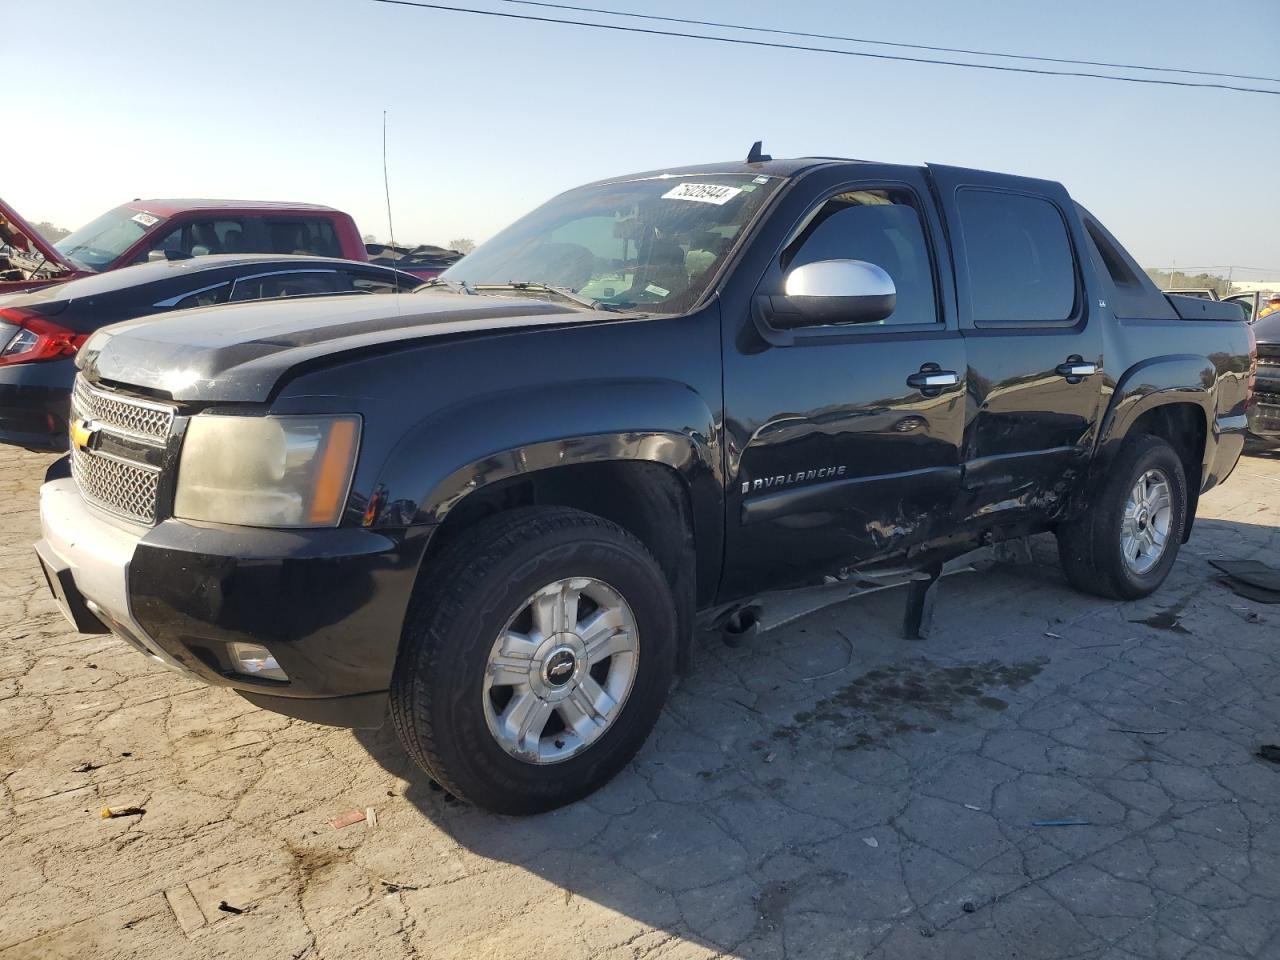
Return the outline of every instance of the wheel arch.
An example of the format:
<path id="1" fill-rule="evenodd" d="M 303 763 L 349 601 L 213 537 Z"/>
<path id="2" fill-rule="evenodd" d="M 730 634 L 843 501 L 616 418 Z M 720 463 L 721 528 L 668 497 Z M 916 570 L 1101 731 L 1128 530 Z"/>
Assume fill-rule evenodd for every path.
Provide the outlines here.
<path id="1" fill-rule="evenodd" d="M 640 458 L 602 458 L 512 472 L 462 496 L 446 510 L 423 557 L 421 570 L 430 571 L 437 557 L 476 525 L 496 514 L 528 506 L 569 507 L 610 520 L 639 539 L 654 557 L 673 593 L 679 627 L 678 650 L 680 670 L 690 669 L 696 608 L 706 604 L 718 581 L 718 565 L 708 549 L 700 551 L 695 529 L 692 489 L 681 472 L 666 461 Z"/>
<path id="2" fill-rule="evenodd" d="M 1098 454 L 1095 458 L 1094 477 L 1101 475 L 1127 438 L 1137 435 L 1154 435 L 1168 442 L 1182 462 L 1187 485 L 1188 504 L 1183 543 L 1189 538 L 1198 505 L 1198 499 L 1212 460 L 1210 443 L 1215 415 L 1216 368 L 1207 358 L 1186 355 L 1157 358 L 1135 365 L 1117 382 L 1101 426 Z"/>

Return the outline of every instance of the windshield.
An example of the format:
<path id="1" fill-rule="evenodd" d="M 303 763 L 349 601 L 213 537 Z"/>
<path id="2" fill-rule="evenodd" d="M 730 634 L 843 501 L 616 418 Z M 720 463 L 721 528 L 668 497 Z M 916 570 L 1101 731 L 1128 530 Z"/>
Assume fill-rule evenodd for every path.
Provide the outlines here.
<path id="1" fill-rule="evenodd" d="M 121 205 L 53 244 L 60 253 L 80 267 L 90 270 L 102 270 L 116 260 L 162 218 Z"/>
<path id="2" fill-rule="evenodd" d="M 444 272 L 442 278 L 480 288 L 490 284 L 533 283 L 566 288 L 602 304 L 623 309 L 636 307 L 659 312 L 679 312 L 692 306 L 701 297 L 748 224 L 782 180 L 776 177 L 728 174 L 707 175 L 665 175 L 659 178 L 583 187 L 561 194 L 510 226 Z"/>

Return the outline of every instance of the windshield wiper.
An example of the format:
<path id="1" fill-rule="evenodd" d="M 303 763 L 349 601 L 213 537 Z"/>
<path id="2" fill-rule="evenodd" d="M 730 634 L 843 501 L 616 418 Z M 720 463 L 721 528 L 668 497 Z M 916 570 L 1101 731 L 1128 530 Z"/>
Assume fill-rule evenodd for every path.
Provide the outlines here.
<path id="1" fill-rule="evenodd" d="M 558 295 L 577 304 L 591 309 L 612 312 L 619 311 L 616 306 L 581 294 L 567 286 L 556 286 L 534 281 L 513 281 L 506 283 L 489 283 L 476 285 L 476 289 L 510 289 L 522 291 L 544 292 Z"/>
<path id="2" fill-rule="evenodd" d="M 475 295 L 477 291 L 464 281 L 460 281 L 447 279 L 437 276 L 428 280 L 417 289 L 422 290 L 438 286 L 443 286 L 451 292 L 464 295 Z"/>

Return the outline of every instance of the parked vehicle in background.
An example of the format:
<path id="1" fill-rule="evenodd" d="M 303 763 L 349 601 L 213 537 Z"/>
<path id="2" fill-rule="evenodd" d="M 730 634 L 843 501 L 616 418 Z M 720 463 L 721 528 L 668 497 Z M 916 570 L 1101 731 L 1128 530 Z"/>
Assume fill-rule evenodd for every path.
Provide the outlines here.
<path id="1" fill-rule="evenodd" d="M 1166 288 L 1163 292 L 1167 294 L 1217 301 L 1220 299 L 1217 291 L 1211 288 Z"/>
<path id="2" fill-rule="evenodd" d="M 1255 321 L 1253 330 L 1257 343 L 1257 360 L 1254 401 L 1249 411 L 1249 430 L 1258 445 L 1266 447 L 1280 446 L 1280 312 L 1273 312 Z"/>
<path id="3" fill-rule="evenodd" d="M 109 271 L 158 259 L 184 259 L 217 254 L 259 253 L 313 255 L 360 261 L 368 260 L 361 236 L 350 216 L 326 206 L 286 202 L 179 199 L 175 200 L 135 200 L 115 208 L 51 245 L 7 204 L 0 200 L 0 239 L 24 251 L 28 265 L 13 265 L 0 280 L 0 294 Z"/>
<path id="4" fill-rule="evenodd" d="M 1111 234 L 1057 183 L 943 166 L 915 167 L 828 159 L 768 160 L 754 150 L 747 162 L 670 169 L 599 182 L 563 193 L 497 235 L 412 296 L 230 305 L 103 329 L 80 352 L 69 474 L 42 487 L 40 558 L 54 594 L 78 630 L 115 633 L 155 660 L 295 718 L 376 727 L 388 711 L 406 751 L 446 789 L 489 809 L 525 814 L 581 798 L 614 775 L 644 742 L 701 623 L 745 617 L 766 592 L 837 578 L 939 573 L 942 561 L 988 542 L 1053 530 L 1071 584 L 1112 600 L 1142 597 L 1160 587 L 1191 529 L 1200 495 L 1229 476 L 1243 447 L 1253 359 L 1250 332 L 1234 306 L 1161 294 Z"/>
<path id="5" fill-rule="evenodd" d="M 66 450 L 68 443 L 68 406 L 75 373 L 75 353 L 91 333 L 110 323 L 195 307 L 252 300 L 355 293 L 380 293 L 415 290 L 422 282 L 418 277 L 375 265 L 313 257 L 254 255 L 211 255 L 185 260 L 153 262 L 14 294 L 0 294 L 0 442 L 36 449 Z"/>
<path id="6" fill-rule="evenodd" d="M 1244 318 L 1247 322 L 1253 322 L 1266 304 L 1264 297 L 1257 291 L 1220 296 L 1216 290 L 1210 289 L 1184 288 L 1186 289 L 1168 289 L 1163 292 L 1167 294 L 1235 304 L 1243 310 Z"/>
<path id="7" fill-rule="evenodd" d="M 392 267 L 415 275 L 425 280 L 435 277 L 458 261 L 464 254 L 460 252 L 431 245 L 421 245 L 409 247 L 386 244 L 366 243 L 366 249 L 370 262 Z"/>
<path id="8" fill-rule="evenodd" d="M 1252 323 L 1257 319 L 1259 314 L 1266 305 L 1266 298 L 1257 291 L 1230 295 L 1223 298 L 1224 302 L 1234 303 L 1241 307 L 1246 321 Z"/>

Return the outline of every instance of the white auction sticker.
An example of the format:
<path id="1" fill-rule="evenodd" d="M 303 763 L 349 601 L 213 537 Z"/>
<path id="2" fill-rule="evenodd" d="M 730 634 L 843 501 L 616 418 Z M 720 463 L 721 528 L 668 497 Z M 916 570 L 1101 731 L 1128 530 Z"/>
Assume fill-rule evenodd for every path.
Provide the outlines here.
<path id="1" fill-rule="evenodd" d="M 707 183 L 686 183 L 680 184 L 663 195 L 663 199 L 673 199 L 723 205 L 731 200 L 743 191 L 739 188 Z"/>
<path id="2" fill-rule="evenodd" d="M 142 212 L 138 212 L 130 219 L 145 227 L 150 227 L 158 223 L 160 218 L 148 213 Z"/>

